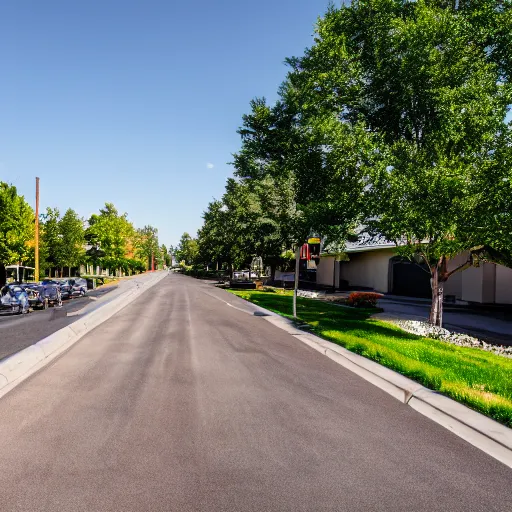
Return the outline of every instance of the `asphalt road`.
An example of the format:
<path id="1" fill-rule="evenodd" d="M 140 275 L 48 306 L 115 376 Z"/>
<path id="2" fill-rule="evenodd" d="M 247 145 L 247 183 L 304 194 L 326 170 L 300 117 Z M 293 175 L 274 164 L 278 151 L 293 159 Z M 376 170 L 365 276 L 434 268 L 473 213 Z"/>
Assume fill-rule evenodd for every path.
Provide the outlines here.
<path id="1" fill-rule="evenodd" d="M 76 312 L 85 307 L 93 301 L 116 289 L 118 286 L 105 286 L 107 287 L 89 291 L 85 297 L 68 300 L 64 300 L 62 308 L 51 307 L 47 310 L 35 310 L 25 315 L 14 315 L 7 313 L 0 314 L 0 360 L 38 342 L 47 336 L 73 322 L 76 318 L 67 316 L 68 313 Z"/>
<path id="2" fill-rule="evenodd" d="M 225 292 L 183 276 L 168 276 L 107 322 L 95 329 L 49 366 L 28 379 L 0 400 L 0 501 L 2 511 L 173 511 L 182 512 L 195 511 L 429 511 L 510 511 L 512 507 L 512 470 L 265 321 L 228 306 L 218 297 L 247 310 L 250 306 Z"/>

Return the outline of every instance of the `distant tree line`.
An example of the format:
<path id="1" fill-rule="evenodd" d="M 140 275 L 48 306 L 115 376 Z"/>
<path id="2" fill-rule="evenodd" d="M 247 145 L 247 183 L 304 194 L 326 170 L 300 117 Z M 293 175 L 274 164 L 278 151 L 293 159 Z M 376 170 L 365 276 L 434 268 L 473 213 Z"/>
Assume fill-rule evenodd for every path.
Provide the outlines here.
<path id="1" fill-rule="evenodd" d="M 157 229 L 151 226 L 136 229 L 125 213 L 121 215 L 112 203 L 106 203 L 98 214 L 94 214 L 87 220 L 82 219 L 71 207 L 62 216 L 57 208 L 48 208 L 40 216 L 40 247 L 39 255 L 41 275 L 48 275 L 52 271 L 61 275 L 66 271 L 87 264 L 125 273 L 137 273 L 151 269 L 154 257 L 155 268 L 170 265 L 171 256 L 165 245 L 159 245 Z M 19 264 L 34 266 L 35 232 L 34 211 L 12 185 L 0 181 L 0 281 L 5 278 L 5 266 L 11 264 Z"/>

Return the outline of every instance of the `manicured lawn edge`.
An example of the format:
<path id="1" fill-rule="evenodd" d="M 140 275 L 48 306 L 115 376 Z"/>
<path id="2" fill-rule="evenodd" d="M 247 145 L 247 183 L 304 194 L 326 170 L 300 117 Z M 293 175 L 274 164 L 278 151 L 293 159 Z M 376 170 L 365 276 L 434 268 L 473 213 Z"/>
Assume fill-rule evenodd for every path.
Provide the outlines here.
<path id="1" fill-rule="evenodd" d="M 410 334 L 390 323 L 368 318 L 375 311 L 343 308 L 313 299 L 298 298 L 298 309 L 299 323 L 309 325 L 309 331 L 327 340 L 389 368 L 431 389 L 439 392 L 507 426 L 512 428 L 512 360 L 474 348 L 461 347 L 447 343 Z M 228 290 L 234 294 L 292 320 L 290 292 L 270 293 L 251 290 Z"/>

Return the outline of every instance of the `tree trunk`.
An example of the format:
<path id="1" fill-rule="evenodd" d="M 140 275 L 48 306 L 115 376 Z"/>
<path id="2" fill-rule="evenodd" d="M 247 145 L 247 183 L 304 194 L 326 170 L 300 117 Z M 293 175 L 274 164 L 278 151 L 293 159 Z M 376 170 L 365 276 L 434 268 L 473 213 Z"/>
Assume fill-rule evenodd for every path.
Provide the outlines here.
<path id="1" fill-rule="evenodd" d="M 432 299 L 431 310 L 429 320 L 430 323 L 435 326 L 442 327 L 443 317 L 444 284 L 448 277 L 446 257 L 442 256 L 439 260 L 437 264 L 431 267 L 431 277 Z"/>

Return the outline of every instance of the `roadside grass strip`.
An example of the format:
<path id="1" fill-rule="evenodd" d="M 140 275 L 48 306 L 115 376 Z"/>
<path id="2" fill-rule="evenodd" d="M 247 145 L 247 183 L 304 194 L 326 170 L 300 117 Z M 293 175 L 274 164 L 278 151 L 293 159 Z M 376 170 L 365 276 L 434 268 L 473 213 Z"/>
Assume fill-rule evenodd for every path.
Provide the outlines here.
<path id="1" fill-rule="evenodd" d="M 299 297 L 297 303 L 297 313 L 301 324 L 308 324 L 310 331 L 353 352 L 372 360 L 476 410 L 507 426 L 512 428 L 512 359 L 503 357 L 475 348 L 468 348 L 411 334 L 389 323 L 369 318 L 376 311 L 338 307 L 328 303 Z M 233 294 L 288 318 L 292 318 L 292 291 L 281 291 L 273 293 L 251 290 L 228 290 Z"/>

